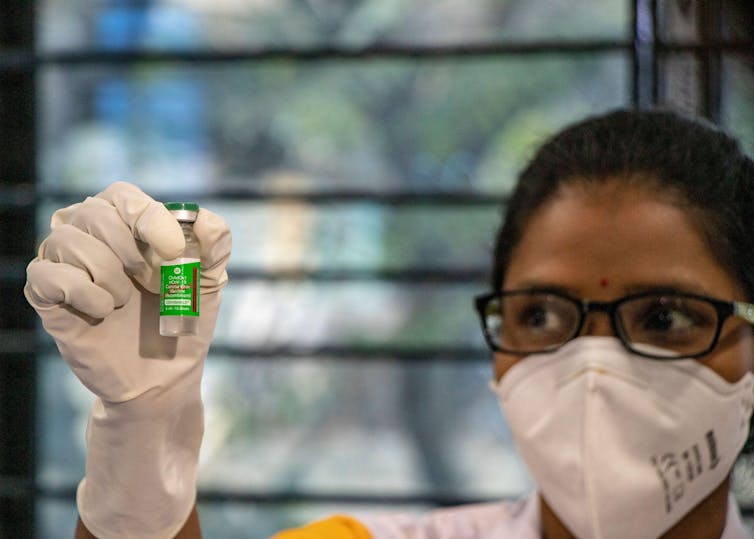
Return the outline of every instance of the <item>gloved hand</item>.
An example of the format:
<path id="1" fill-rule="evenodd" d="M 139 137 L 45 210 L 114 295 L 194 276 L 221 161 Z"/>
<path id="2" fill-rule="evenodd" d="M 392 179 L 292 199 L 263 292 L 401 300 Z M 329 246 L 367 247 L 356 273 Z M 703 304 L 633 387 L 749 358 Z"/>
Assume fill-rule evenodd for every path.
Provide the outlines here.
<path id="1" fill-rule="evenodd" d="M 163 205 L 128 183 L 118 182 L 86 201 L 58 210 L 51 218 L 51 231 L 27 269 L 26 298 L 39 315 L 46 330 L 52 335 L 62 356 L 83 384 L 96 395 L 87 430 L 87 453 L 85 477 L 78 486 L 77 501 L 80 517 L 90 532 L 101 538 L 168 538 L 180 530 L 195 502 L 198 453 L 203 432 L 203 410 L 200 393 L 200 381 L 220 302 L 220 292 L 227 282 L 226 266 L 231 252 L 230 230 L 220 216 L 201 208 L 193 228 L 201 244 L 201 308 L 198 334 L 186 337 L 163 337 L 159 335 L 159 261 L 180 256 L 185 244 L 179 224 Z"/>

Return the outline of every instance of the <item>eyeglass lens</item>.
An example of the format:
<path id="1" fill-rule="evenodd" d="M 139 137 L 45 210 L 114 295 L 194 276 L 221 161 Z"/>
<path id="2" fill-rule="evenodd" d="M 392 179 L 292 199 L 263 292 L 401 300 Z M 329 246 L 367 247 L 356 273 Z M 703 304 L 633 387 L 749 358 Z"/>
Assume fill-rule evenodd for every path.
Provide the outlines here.
<path id="1" fill-rule="evenodd" d="M 681 295 L 656 294 L 631 298 L 618 302 L 615 313 L 618 336 L 630 347 L 638 351 L 666 357 L 680 357 L 697 354 L 706 351 L 715 339 L 718 323 L 718 314 L 714 305 L 702 299 Z M 485 310 L 485 322 L 488 334 L 495 345 L 504 350 L 525 353 L 545 351 L 559 346 L 576 336 L 582 321 L 582 308 L 579 302 L 557 295 L 541 292 L 527 292 L 508 295 L 492 299 Z"/>

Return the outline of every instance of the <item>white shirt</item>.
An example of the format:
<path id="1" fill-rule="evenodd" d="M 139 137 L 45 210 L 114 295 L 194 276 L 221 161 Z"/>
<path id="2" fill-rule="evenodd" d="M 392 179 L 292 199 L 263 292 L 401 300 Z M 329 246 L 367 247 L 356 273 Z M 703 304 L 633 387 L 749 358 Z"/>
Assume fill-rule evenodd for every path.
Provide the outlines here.
<path id="1" fill-rule="evenodd" d="M 373 539 L 541 539 L 540 531 L 541 525 L 539 496 L 535 493 L 526 498 L 515 502 L 506 502 L 479 504 L 436 510 L 424 515 L 380 515 L 360 519 L 370 532 Z M 754 539 L 754 535 L 744 525 L 737 505 L 732 495 L 729 495 L 725 529 L 721 539 Z"/>

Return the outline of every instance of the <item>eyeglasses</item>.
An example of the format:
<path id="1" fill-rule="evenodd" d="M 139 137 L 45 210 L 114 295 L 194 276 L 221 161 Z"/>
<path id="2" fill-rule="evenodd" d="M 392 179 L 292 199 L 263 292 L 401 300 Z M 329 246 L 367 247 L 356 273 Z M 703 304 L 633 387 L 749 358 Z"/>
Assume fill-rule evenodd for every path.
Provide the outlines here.
<path id="1" fill-rule="evenodd" d="M 522 355 L 553 351 L 578 336 L 581 332 L 587 314 L 594 311 L 608 313 L 613 331 L 627 349 L 641 356 L 658 359 L 694 358 L 705 355 L 716 346 L 724 320 L 732 316 L 740 317 L 754 325 L 754 305 L 742 302 L 728 302 L 700 295 L 671 292 L 647 292 L 628 295 L 609 302 L 580 300 L 559 292 L 534 290 L 515 290 L 489 293 L 475 297 L 475 306 L 480 318 L 485 339 L 493 351 Z"/>

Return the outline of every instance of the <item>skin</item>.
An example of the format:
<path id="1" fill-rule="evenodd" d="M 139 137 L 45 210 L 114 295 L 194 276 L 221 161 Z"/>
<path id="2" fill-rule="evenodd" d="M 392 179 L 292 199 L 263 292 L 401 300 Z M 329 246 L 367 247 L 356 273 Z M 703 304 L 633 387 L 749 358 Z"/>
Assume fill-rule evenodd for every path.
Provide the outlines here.
<path id="1" fill-rule="evenodd" d="M 659 286 L 706 295 L 725 300 L 745 300 L 743 288 L 726 268 L 718 263 L 690 215 L 667 197 L 658 196 L 656 189 L 636 183 L 612 179 L 597 185 L 572 181 L 562 187 L 557 195 L 534 213 L 519 244 L 513 251 L 503 284 L 507 290 L 535 287 L 557 287 L 578 298 L 606 301 L 631 293 Z M 735 382 L 753 368 L 752 328 L 740 319 L 730 317 L 724 324 L 720 340 L 713 351 L 698 360 L 728 381 Z M 662 537 L 666 539 L 720 538 L 724 528 L 727 509 L 728 479 Z M 542 523 L 544 539 L 569 539 L 573 537 L 542 498 Z M 590 313 L 582 331 L 582 335 L 613 336 L 608 316 L 604 313 Z M 495 355 L 495 375 L 499 379 L 523 357 L 500 353 Z"/>
<path id="2" fill-rule="evenodd" d="M 198 515 L 195 507 L 194 507 L 187 521 L 182 529 L 175 537 L 175 539 L 201 539 L 202 535 L 201 533 Z M 75 534 L 75 539 L 97 539 L 84 525 L 79 518 Z"/>

